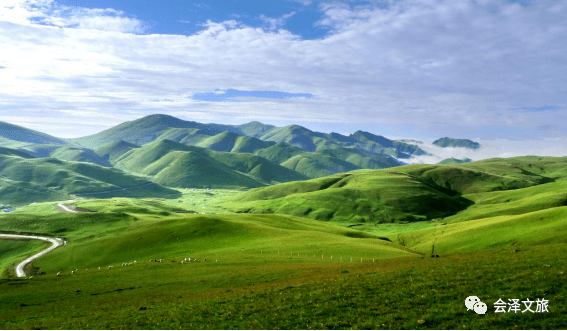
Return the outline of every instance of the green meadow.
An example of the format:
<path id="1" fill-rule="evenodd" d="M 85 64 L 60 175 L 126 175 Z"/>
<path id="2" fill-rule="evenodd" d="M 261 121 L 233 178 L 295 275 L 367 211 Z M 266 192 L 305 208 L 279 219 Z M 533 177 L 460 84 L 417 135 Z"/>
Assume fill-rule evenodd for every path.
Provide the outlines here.
<path id="1" fill-rule="evenodd" d="M 14 277 L 14 264 L 46 246 L 42 243 L 25 241 L 0 241 L 0 264 L 4 276 L 0 281 L 0 329 L 399 329 L 563 329 L 567 323 L 567 266 L 563 257 L 567 254 L 567 158 L 524 157 L 442 165 L 411 165 L 379 170 L 355 170 L 320 178 L 294 181 L 249 190 L 167 187 L 176 195 L 147 198 L 115 197 L 104 199 L 83 199 L 64 203 L 79 213 L 64 213 L 55 202 L 36 203 L 0 216 L 0 230 L 15 233 L 38 233 L 67 239 L 68 244 L 32 262 L 37 274 L 31 279 Z M 548 299 L 548 313 L 495 313 L 494 303 L 500 299 Z M 470 295 L 478 296 L 489 308 L 483 316 L 467 310 L 463 301 Z"/>

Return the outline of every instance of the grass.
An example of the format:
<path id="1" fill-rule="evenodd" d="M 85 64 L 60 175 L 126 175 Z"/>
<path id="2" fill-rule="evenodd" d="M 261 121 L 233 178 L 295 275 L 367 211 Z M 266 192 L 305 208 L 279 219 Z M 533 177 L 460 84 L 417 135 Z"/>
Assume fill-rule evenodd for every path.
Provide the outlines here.
<path id="1" fill-rule="evenodd" d="M 517 253 L 499 250 L 490 250 L 437 259 L 400 259 L 363 263 L 291 264 L 281 261 L 275 264 L 214 263 L 200 263 L 184 266 L 174 263 L 142 263 L 131 267 L 79 272 L 75 277 L 67 274 L 59 278 L 52 275 L 36 277 L 32 280 L 0 280 L 0 327 L 12 329 L 122 329 L 431 329 L 559 329 L 566 324 L 566 266 L 561 256 L 567 253 L 565 245 L 532 246 L 528 251 Z M 495 314 L 493 304 L 500 298 L 536 299 L 543 298 L 549 301 L 549 313 Z M 463 301 L 470 295 L 475 295 L 488 305 L 488 312 L 484 316 L 467 311 Z"/>
<path id="2" fill-rule="evenodd" d="M 11 329 L 178 329 L 560 329 L 567 325 L 566 266 L 563 256 L 567 253 L 565 170 L 565 158 L 524 158 L 486 160 L 469 164 L 440 166 L 415 165 L 377 171 L 360 170 L 302 182 L 291 182 L 245 192 L 222 190 L 189 192 L 173 199 L 141 199 L 119 198 L 75 201 L 72 206 L 84 213 L 74 214 L 59 213 L 54 203 L 31 205 L 0 217 L 1 230 L 42 233 L 66 237 L 68 244 L 34 262 L 46 273 L 27 280 L 9 277 L 0 281 L 0 328 Z M 494 303 L 499 299 L 548 299 L 549 313 L 495 314 Z M 467 311 L 463 301 L 470 295 L 476 295 L 489 306 L 486 316 Z M 366 215 L 385 210 L 394 222 L 375 223 Z M 324 214 L 316 208 L 326 208 L 335 212 L 325 223 L 312 219 Z M 181 265 L 184 257 L 197 257 L 200 261 Z M 341 212 L 361 217 L 341 219 Z M 120 264 L 138 260 L 137 264 L 125 268 Z M 440 258 L 429 258 L 433 247 Z M 155 258 L 164 258 L 162 263 L 149 262 Z M 58 270 L 64 271 L 61 277 L 54 276 Z"/>
<path id="3" fill-rule="evenodd" d="M 50 244 L 41 241 L 25 240 L 10 240 L 2 239 L 0 242 L 0 273 L 4 279 L 4 277 L 15 276 L 15 272 L 14 270 L 16 265 L 24 260 L 28 257 L 50 246 Z"/>

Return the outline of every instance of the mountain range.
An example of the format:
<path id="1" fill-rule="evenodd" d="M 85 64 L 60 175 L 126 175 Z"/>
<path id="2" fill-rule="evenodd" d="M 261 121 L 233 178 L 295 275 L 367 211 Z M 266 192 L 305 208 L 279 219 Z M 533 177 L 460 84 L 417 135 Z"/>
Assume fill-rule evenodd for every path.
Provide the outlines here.
<path id="1" fill-rule="evenodd" d="M 153 195 L 177 194 L 166 187 L 181 188 L 189 187 L 234 188 L 244 188 L 264 186 L 278 183 L 316 178 L 359 169 L 379 169 L 399 166 L 411 162 L 413 157 L 430 155 L 414 140 L 393 140 L 364 131 L 357 131 L 349 135 L 316 132 L 298 125 L 279 127 L 264 124 L 256 121 L 240 125 L 207 124 L 183 120 L 167 115 L 155 114 L 121 124 L 93 135 L 78 138 L 64 139 L 8 123 L 0 122 L 0 161 L 2 165 L 0 171 L 3 181 L 0 192 L 7 203 L 16 203 L 31 200 L 48 201 L 55 194 L 59 198 L 72 194 L 79 195 L 90 185 L 94 185 L 93 192 L 113 191 L 106 188 L 116 187 L 123 195 L 127 192 L 124 178 L 129 178 L 139 185 L 150 184 L 155 185 Z M 15 198 L 15 192 L 28 189 L 33 184 L 37 194 L 32 194 L 29 198 Z M 459 139 L 441 138 L 444 145 L 470 148 Z M 60 183 L 39 181 L 35 173 L 39 168 L 45 177 L 61 179 Z M 14 173 L 16 163 L 19 171 L 28 175 L 22 176 Z M 88 169 L 87 173 L 76 173 L 77 168 Z M 70 169 L 63 176 L 60 169 Z M 112 178 L 101 182 L 100 178 Z"/>

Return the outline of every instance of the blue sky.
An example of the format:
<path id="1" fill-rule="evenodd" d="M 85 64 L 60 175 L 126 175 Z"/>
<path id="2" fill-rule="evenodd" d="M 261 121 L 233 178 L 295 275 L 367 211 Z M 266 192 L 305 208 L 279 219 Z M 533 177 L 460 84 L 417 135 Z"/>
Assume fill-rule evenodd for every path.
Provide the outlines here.
<path id="1" fill-rule="evenodd" d="M 154 113 L 164 113 L 184 119 L 208 123 L 241 124 L 255 120 L 274 125 L 300 124 L 317 131 L 351 133 L 359 129 L 395 138 L 402 137 L 431 140 L 444 136 L 491 141 L 502 140 L 518 142 L 519 154 L 565 153 L 567 126 L 567 43 L 567 2 L 542 0 L 385 0 L 363 1 L 337 0 L 221 1 L 77 0 L 1 0 L 0 10 L 0 120 L 20 125 L 61 137 L 75 137 L 95 133 L 123 122 Z"/>

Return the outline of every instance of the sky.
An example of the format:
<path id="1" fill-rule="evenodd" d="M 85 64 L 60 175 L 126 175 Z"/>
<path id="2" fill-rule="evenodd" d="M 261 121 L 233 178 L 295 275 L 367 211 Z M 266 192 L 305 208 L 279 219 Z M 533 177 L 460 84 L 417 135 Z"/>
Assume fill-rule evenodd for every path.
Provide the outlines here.
<path id="1" fill-rule="evenodd" d="M 155 113 L 168 114 L 182 119 L 206 123 L 243 124 L 254 120 L 279 126 L 298 124 L 315 131 L 349 133 L 362 130 L 392 138 L 411 138 L 429 141 L 445 136 L 472 139 L 491 147 L 489 155 L 567 155 L 567 19 L 567 2 L 548 0 L 390 0 L 356 1 L 281 0 L 275 1 L 211 0 L 207 1 L 95 0 L 1 0 L 0 5 L 0 120 L 64 138 L 93 134 L 121 123 Z"/>

